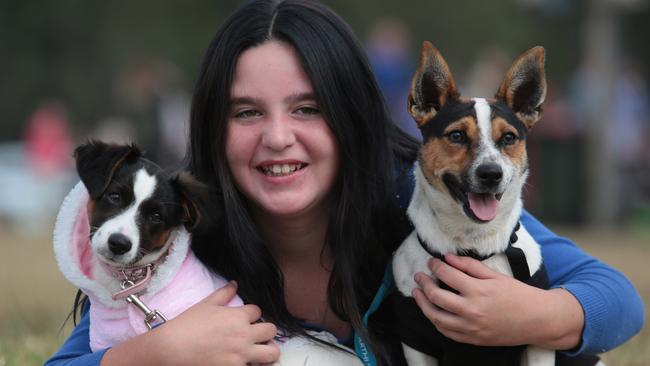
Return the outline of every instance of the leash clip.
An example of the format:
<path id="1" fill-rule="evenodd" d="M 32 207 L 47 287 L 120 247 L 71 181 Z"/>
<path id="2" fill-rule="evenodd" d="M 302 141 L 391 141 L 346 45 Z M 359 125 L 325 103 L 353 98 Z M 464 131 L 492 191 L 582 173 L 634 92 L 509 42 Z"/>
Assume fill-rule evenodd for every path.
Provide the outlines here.
<path id="1" fill-rule="evenodd" d="M 153 327 L 164 323 L 169 320 L 158 310 L 151 310 L 135 293 L 127 296 L 125 299 L 128 303 L 132 304 L 142 311 L 145 317 L 144 320 L 145 325 L 147 326 L 150 331 Z M 121 285 L 122 289 L 125 290 L 134 285 L 133 281 L 128 280 L 124 280 Z"/>

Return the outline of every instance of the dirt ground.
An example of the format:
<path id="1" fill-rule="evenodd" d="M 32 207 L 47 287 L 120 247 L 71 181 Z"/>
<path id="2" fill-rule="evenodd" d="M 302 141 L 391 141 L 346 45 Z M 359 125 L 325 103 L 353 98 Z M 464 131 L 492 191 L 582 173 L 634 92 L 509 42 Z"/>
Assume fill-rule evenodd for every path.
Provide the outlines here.
<path id="1" fill-rule="evenodd" d="M 75 289 L 67 283 L 58 270 L 52 251 L 49 234 L 26 237 L 15 234 L 8 228 L 1 228 L 0 240 L 0 301 L 0 366 L 25 365 L 39 365 L 58 348 L 69 332 L 69 327 L 60 331 L 61 325 L 69 311 L 74 297 Z M 555 227 L 555 231 L 572 239 L 587 251 L 625 273 L 632 281 L 644 299 L 647 318 L 650 301 L 650 234 L 620 230 L 591 230 Z M 650 327 L 646 326 L 642 332 L 624 345 L 603 356 L 608 366 L 650 366 Z"/>

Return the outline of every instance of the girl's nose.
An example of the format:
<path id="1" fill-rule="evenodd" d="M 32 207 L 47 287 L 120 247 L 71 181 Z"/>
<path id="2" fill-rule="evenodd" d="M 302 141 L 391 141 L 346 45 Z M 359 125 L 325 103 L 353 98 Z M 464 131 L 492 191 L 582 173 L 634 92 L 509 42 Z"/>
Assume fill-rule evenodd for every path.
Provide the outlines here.
<path id="1" fill-rule="evenodd" d="M 270 116 L 266 123 L 263 131 L 262 142 L 263 146 L 273 150 L 280 151 L 285 149 L 295 143 L 296 139 L 294 134 L 288 117 L 284 116 L 279 116 Z"/>

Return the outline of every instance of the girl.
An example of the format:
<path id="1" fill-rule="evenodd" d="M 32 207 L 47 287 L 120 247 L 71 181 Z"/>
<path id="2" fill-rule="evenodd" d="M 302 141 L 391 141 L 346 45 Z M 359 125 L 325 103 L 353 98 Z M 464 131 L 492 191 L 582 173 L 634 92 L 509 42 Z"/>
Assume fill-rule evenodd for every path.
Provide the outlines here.
<path id="1" fill-rule="evenodd" d="M 380 297 L 373 303 L 392 253 L 411 229 L 404 213 L 413 185 L 409 173 L 418 145 L 392 124 L 359 43 L 341 17 L 317 2 L 301 0 L 274 1 L 260 0 L 245 4 L 224 22 L 207 49 L 195 88 L 191 116 L 189 171 L 221 192 L 221 202 L 213 202 L 214 210 L 225 210 L 222 223 L 193 238 L 194 253 L 207 265 L 239 285 L 225 287 L 164 325 L 107 350 L 91 354 L 88 345 L 88 320 L 86 314 L 60 351 L 46 364 L 51 365 L 239 365 L 272 362 L 279 358 L 279 350 L 268 344 L 278 328 L 293 334 L 304 334 L 306 330 L 323 329 L 335 335 L 340 343 L 352 346 L 355 335 L 365 364 L 393 365 L 403 363 L 399 341 L 393 335 L 390 310 L 380 305 Z M 541 246 L 553 290 L 533 289 L 494 273 L 473 260 L 451 258 L 450 265 L 434 262 L 431 270 L 444 271 L 465 281 L 488 281 L 473 287 L 486 289 L 490 304 L 478 301 L 476 311 L 460 314 L 470 324 L 488 324 L 485 332 L 455 329 L 462 341 L 487 345 L 538 344 L 575 353 L 600 353 L 617 346 L 639 330 L 642 323 L 642 305 L 633 287 L 620 273 L 586 255 L 567 240 L 557 237 L 525 212 L 521 221 Z M 501 319 L 502 313 L 474 319 L 483 306 L 497 307 L 520 316 Z M 236 291 L 249 304 L 239 309 L 223 307 Z M 436 297 L 427 297 L 427 308 L 436 304 Z M 422 281 L 426 293 L 436 284 Z"/>

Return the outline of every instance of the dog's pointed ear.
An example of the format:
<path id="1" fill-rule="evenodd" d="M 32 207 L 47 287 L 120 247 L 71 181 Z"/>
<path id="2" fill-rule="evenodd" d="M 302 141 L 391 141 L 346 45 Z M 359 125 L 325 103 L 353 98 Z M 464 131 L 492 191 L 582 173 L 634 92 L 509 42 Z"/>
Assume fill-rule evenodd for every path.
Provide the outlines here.
<path id="1" fill-rule="evenodd" d="M 496 98 L 508 105 L 529 129 L 541 118 L 542 110 L 542 105 L 545 99 L 547 87 L 545 75 L 545 48 L 538 46 L 525 52 L 517 58 L 507 72 L 505 77 L 496 94 Z"/>
<path id="2" fill-rule="evenodd" d="M 109 144 L 99 141 L 91 140 L 77 147 L 74 152 L 74 156 L 76 161 L 76 169 L 91 198 L 98 199 L 108 186 L 116 171 L 123 163 L 135 160 L 141 156 L 139 149 L 133 145 L 123 145 Z"/>
<path id="3" fill-rule="evenodd" d="M 180 172 L 171 178 L 170 182 L 179 195 L 181 207 L 181 221 L 188 231 L 192 231 L 196 229 L 200 223 L 205 220 L 205 211 L 203 208 L 210 202 L 210 194 L 208 186 L 196 179 L 193 175 L 188 172 Z"/>
<path id="4" fill-rule="evenodd" d="M 412 79 L 409 97 L 408 98 L 408 111 L 415 120 L 420 128 L 424 125 L 449 101 L 453 99 L 457 99 L 459 96 L 454 79 L 446 62 L 438 50 L 429 42 L 425 41 L 422 46 L 420 54 L 420 58 L 418 67 Z"/>

